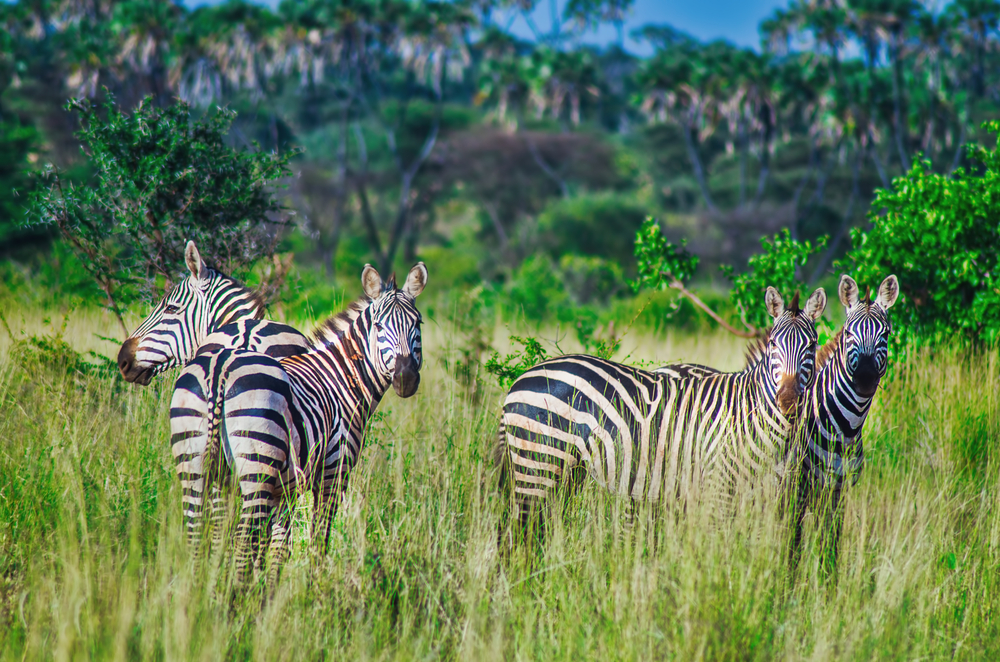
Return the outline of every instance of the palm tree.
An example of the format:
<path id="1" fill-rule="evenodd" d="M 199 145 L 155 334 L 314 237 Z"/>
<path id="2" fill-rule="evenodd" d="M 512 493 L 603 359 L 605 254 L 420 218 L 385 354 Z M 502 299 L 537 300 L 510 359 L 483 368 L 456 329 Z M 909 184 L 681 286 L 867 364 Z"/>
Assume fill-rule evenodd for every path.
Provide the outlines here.
<path id="1" fill-rule="evenodd" d="M 707 183 L 706 172 L 698 152 L 699 143 L 714 132 L 716 119 L 711 94 L 713 72 L 703 64 L 701 49 L 686 42 L 682 42 L 658 51 L 640 67 L 636 77 L 642 99 L 641 109 L 650 121 L 657 122 L 673 121 L 678 125 L 697 181 L 706 207 L 713 212 L 716 208 Z"/>

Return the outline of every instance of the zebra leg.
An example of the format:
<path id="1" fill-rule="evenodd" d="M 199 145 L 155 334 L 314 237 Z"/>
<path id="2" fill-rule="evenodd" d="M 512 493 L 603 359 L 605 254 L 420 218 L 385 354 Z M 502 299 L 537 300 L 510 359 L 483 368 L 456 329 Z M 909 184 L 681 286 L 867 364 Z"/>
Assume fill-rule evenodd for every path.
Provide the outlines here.
<path id="1" fill-rule="evenodd" d="M 241 480 L 240 485 L 242 496 L 242 507 L 235 538 L 236 578 L 238 583 L 245 583 L 264 551 L 261 544 L 267 530 L 274 511 L 274 483 L 269 480 L 260 483 L 256 477 L 250 477 L 246 480 Z"/>
<path id="2" fill-rule="evenodd" d="M 323 555 L 329 552 L 332 524 L 347 486 L 348 469 L 337 463 L 324 468 L 322 479 L 313 489 L 314 503 L 312 530 L 312 538 L 314 543 L 319 545 Z"/>
<path id="3" fill-rule="evenodd" d="M 175 384 L 170 407 L 171 449 L 182 491 L 183 516 L 188 541 L 195 555 L 200 551 L 203 530 L 202 516 L 205 504 L 205 464 L 208 433 L 208 404 L 205 397 L 203 376 L 201 366 L 191 365 L 183 371 Z"/>
<path id="4" fill-rule="evenodd" d="M 278 499 L 271 525 L 270 544 L 268 558 L 268 584 L 272 587 L 276 587 L 280 574 L 281 568 L 290 556 L 291 548 L 292 517 L 294 510 L 294 494 L 286 494 Z"/>
<path id="5" fill-rule="evenodd" d="M 797 488 L 788 490 L 788 498 L 790 502 L 785 509 L 789 514 L 792 520 L 792 530 L 788 556 L 790 575 L 794 579 L 801 556 L 801 549 L 803 522 L 811 500 L 813 490 L 812 485 L 812 477 L 803 472 L 799 478 Z"/>
<path id="6" fill-rule="evenodd" d="M 839 545 L 845 515 L 841 501 L 841 489 L 837 485 L 831 491 L 824 521 L 826 525 L 820 533 L 820 546 L 823 569 L 832 577 L 836 576 Z"/>

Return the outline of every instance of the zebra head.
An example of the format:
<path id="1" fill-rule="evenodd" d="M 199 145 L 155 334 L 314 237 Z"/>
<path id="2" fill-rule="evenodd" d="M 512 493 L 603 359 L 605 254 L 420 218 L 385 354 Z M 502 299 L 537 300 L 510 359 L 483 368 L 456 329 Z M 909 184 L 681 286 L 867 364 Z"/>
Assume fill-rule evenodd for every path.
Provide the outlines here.
<path id="1" fill-rule="evenodd" d="M 185 252 L 185 261 L 191 275 L 175 285 L 123 344 L 118 355 L 118 367 L 126 381 L 147 385 L 154 376 L 193 357 L 204 338 L 214 329 L 226 323 L 246 319 L 260 319 L 263 315 L 263 304 L 258 294 L 231 278 L 208 266 L 203 260 L 193 241 L 188 241 Z"/>
<path id="2" fill-rule="evenodd" d="M 795 294 L 789 307 L 785 307 L 782 297 L 774 287 L 767 287 L 765 299 L 768 312 L 775 321 L 768 335 L 767 352 L 776 402 L 782 414 L 787 417 L 794 413 L 805 391 L 815 380 L 815 360 L 817 341 L 815 322 L 823 313 L 827 301 L 825 291 L 820 287 L 808 298 L 804 309 L 799 307 L 799 293 Z"/>
<path id="3" fill-rule="evenodd" d="M 417 390 L 420 380 L 419 370 L 422 364 L 421 315 L 415 305 L 415 299 L 423 290 L 427 282 L 428 272 L 423 262 L 419 262 L 410 271 L 402 288 L 397 290 L 394 274 L 387 282 L 383 282 L 377 270 L 370 265 L 365 266 L 362 276 L 362 281 L 365 293 L 372 301 L 368 308 L 370 316 L 369 340 L 369 355 L 384 383 L 390 380 L 397 395 L 404 398 L 412 396 Z"/>
<path id="4" fill-rule="evenodd" d="M 845 306 L 847 318 L 839 340 L 841 366 L 852 383 L 854 390 L 860 398 L 869 399 L 874 396 L 881 378 L 886 373 L 888 354 L 888 338 L 891 332 L 887 311 L 895 302 L 899 293 L 898 281 L 894 275 L 890 275 L 881 283 L 876 300 L 871 302 L 870 295 L 861 300 L 858 286 L 852 278 L 845 274 L 840 280 L 839 291 L 840 302 Z"/>

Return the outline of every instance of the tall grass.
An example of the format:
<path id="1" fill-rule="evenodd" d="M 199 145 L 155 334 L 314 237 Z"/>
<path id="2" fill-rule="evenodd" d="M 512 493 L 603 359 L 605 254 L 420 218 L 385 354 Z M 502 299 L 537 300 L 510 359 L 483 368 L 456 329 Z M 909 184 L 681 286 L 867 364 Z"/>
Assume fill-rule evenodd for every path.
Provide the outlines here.
<path id="1" fill-rule="evenodd" d="M 168 376 L 143 389 L 100 374 L 79 376 L 21 355 L 7 342 L 0 355 L 0 659 L 651 659 L 1000 659 L 1000 483 L 993 448 L 1000 434 L 1000 363 L 995 355 L 944 351 L 912 357 L 883 385 L 867 428 L 867 465 L 859 484 L 846 496 L 846 517 L 837 574 L 821 572 L 814 525 L 808 520 L 804 556 L 794 576 L 788 571 L 786 525 L 771 508 L 744 513 L 719 527 L 706 525 L 701 512 L 637 509 L 588 485 L 560 508 L 535 556 L 497 556 L 499 504 L 489 466 L 501 393 L 490 386 L 479 404 L 440 367 L 455 341 L 449 327 L 427 325 L 426 361 L 420 393 L 407 401 L 388 394 L 336 521 L 330 554 L 320 555 L 303 542 L 305 516 L 299 515 L 293 555 L 267 599 L 257 585 L 231 596 L 217 563 L 191 561 L 182 535 L 180 497 L 169 456 L 167 408 L 172 379 Z M 649 360 L 688 359 L 731 368 L 741 364 L 739 345 L 723 337 L 697 340 L 634 338 L 633 356 Z M 66 339 L 85 348 L 99 327 L 73 322 Z"/>

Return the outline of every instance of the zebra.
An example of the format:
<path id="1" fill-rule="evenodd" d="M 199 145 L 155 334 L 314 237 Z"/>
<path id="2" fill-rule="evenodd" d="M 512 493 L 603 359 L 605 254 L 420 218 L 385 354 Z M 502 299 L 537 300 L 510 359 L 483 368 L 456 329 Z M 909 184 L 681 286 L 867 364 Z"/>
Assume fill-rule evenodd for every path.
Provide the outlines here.
<path id="1" fill-rule="evenodd" d="M 898 281 L 893 274 L 883 280 L 873 302 L 868 294 L 861 300 L 857 283 L 845 273 L 841 278 L 838 290 L 839 298 L 846 311 L 845 325 L 817 352 L 817 376 L 815 384 L 808 394 L 803 424 L 804 430 L 803 442 L 793 449 L 802 456 L 796 460 L 800 468 L 791 553 L 794 561 L 800 548 L 803 519 L 807 510 L 819 508 L 824 490 L 829 492 L 828 521 L 821 529 L 821 538 L 829 541 L 835 563 L 844 514 L 839 505 L 846 484 L 855 485 L 864 466 L 862 430 L 881 379 L 888 368 L 888 342 L 892 328 L 887 314 L 899 295 Z"/>
<path id="2" fill-rule="evenodd" d="M 332 519 L 363 446 L 365 427 L 390 384 L 401 398 L 411 397 L 418 389 L 422 363 L 421 316 L 414 303 L 427 281 L 427 268 L 421 261 L 411 269 L 402 288 L 397 288 L 394 275 L 385 283 L 374 268 L 366 264 L 361 278 L 365 295 L 319 326 L 307 352 L 279 359 L 240 349 L 199 352 L 181 374 L 171 402 L 171 432 L 191 430 L 191 420 L 202 414 L 187 407 L 192 396 L 182 381 L 189 375 L 210 375 L 217 388 L 209 396 L 207 433 L 196 438 L 172 434 L 173 450 L 186 501 L 184 516 L 189 537 L 196 546 L 203 510 L 202 496 L 215 480 L 230 477 L 239 487 L 242 505 L 237 531 L 237 577 L 244 578 L 251 565 L 270 548 L 275 571 L 287 555 L 292 507 L 299 487 L 311 487 L 314 501 L 313 538 L 328 546 Z"/>
<path id="3" fill-rule="evenodd" d="M 614 494 L 655 502 L 669 494 L 684 502 L 710 492 L 732 495 L 738 481 L 748 481 L 769 471 L 781 474 L 778 462 L 793 432 L 806 389 L 812 384 L 817 337 L 814 322 L 825 310 L 826 296 L 822 288 L 816 290 L 801 310 L 797 292 L 788 309 L 775 287 L 766 289 L 765 304 L 775 324 L 765 337 L 749 347 L 747 368 L 739 372 L 710 374 L 711 369 L 694 366 L 670 374 L 651 372 L 586 355 L 568 355 L 547 360 L 526 371 L 513 384 L 504 400 L 497 453 L 501 483 L 511 494 L 513 509 L 523 526 L 570 471 L 574 484 L 584 468 L 594 481 Z"/>
<path id="4" fill-rule="evenodd" d="M 117 361 L 121 374 L 127 382 L 148 385 L 154 376 L 190 360 L 210 335 L 218 347 L 239 347 L 278 356 L 285 356 L 305 350 L 308 345 L 307 338 L 291 327 L 273 322 L 257 322 L 264 316 L 264 303 L 260 294 L 206 264 L 192 240 L 185 247 L 185 261 L 191 275 L 177 284 L 154 308 L 148 316 L 125 341 L 119 351 Z"/>
<path id="5" fill-rule="evenodd" d="M 885 278 L 879 288 L 876 300 L 860 299 L 858 285 L 849 275 L 843 274 L 838 289 L 839 298 L 846 311 L 846 322 L 829 341 L 816 352 L 816 382 L 807 390 L 802 418 L 802 433 L 796 440 L 785 463 L 791 470 L 800 472 L 795 490 L 793 534 L 790 552 L 794 562 L 799 552 L 804 515 L 808 510 L 817 508 L 824 489 L 829 489 L 828 513 L 831 518 L 821 530 L 822 537 L 829 535 L 835 560 L 844 515 L 839 506 L 845 483 L 856 484 L 864 463 L 862 430 L 881 378 L 885 375 L 888 363 L 888 339 L 891 332 L 887 311 L 896 301 L 899 292 L 898 281 L 894 275 Z M 687 374 L 705 375 L 716 373 L 714 369 L 699 365 L 678 363 L 658 368 L 656 372 L 670 375 Z"/>

